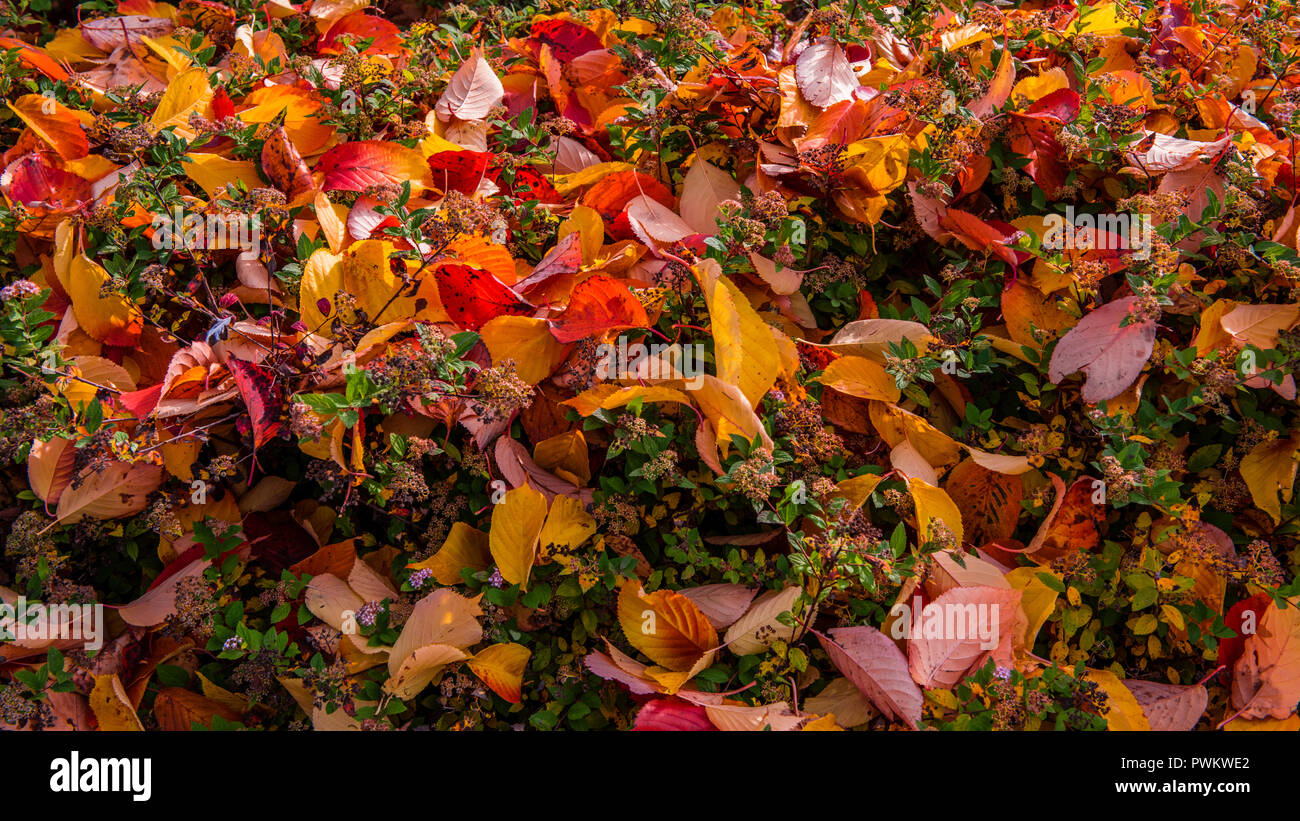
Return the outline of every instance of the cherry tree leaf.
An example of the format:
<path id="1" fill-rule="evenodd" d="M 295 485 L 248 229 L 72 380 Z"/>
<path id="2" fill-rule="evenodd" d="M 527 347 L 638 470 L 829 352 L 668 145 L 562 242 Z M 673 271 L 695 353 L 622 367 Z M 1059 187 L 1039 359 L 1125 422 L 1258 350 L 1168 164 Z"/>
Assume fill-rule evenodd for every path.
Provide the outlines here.
<path id="1" fill-rule="evenodd" d="M 823 39 L 809 46 L 801 53 L 796 62 L 795 75 L 799 90 L 810 103 L 820 108 L 826 108 L 838 102 L 849 99 L 859 86 L 858 79 L 846 54 L 839 44 L 829 39 Z"/>
<path id="2" fill-rule="evenodd" d="M 1058 342 L 1049 364 L 1049 379 L 1057 385 L 1071 373 L 1082 371 L 1087 377 L 1080 395 L 1085 402 L 1093 403 L 1115 398 L 1131 385 L 1141 372 L 1153 350 L 1156 333 L 1155 320 L 1141 320 L 1121 327 L 1138 297 L 1126 297 L 1109 303 L 1088 314 Z"/>
<path id="3" fill-rule="evenodd" d="M 921 717 L 923 698 L 921 690 L 909 675 L 907 659 L 895 643 L 877 629 L 868 626 L 831 629 L 827 635 L 817 634 L 819 641 L 835 666 L 877 708 L 888 717 L 914 728 Z"/>

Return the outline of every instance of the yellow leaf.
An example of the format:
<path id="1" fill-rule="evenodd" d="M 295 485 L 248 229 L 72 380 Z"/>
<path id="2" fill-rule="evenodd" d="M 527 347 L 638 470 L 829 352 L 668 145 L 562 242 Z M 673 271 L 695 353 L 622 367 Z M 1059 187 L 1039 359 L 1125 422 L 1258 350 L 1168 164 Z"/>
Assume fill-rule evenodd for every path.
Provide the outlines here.
<path id="1" fill-rule="evenodd" d="M 691 398 L 677 389 L 660 386 L 631 386 L 623 388 L 610 384 L 604 384 L 588 390 L 571 399 L 561 403 L 573 407 L 584 416 L 589 416 L 599 409 L 611 409 L 623 406 L 639 398 L 644 403 L 670 402 L 691 405 Z"/>
<path id="2" fill-rule="evenodd" d="M 327 338 L 332 337 L 331 327 L 327 321 L 335 318 L 338 314 L 335 297 L 345 287 L 341 262 L 342 258 L 321 247 L 311 255 L 304 266 L 299 291 L 299 312 L 303 323 L 309 332 Z"/>
<path id="3" fill-rule="evenodd" d="M 168 35 L 158 38 L 154 38 L 141 34 L 140 40 L 173 68 L 180 72 L 193 65 L 193 60 L 175 47 L 179 43 L 174 36 Z M 212 44 L 205 35 L 202 44 L 194 51 L 200 51 Z"/>
<path id="4" fill-rule="evenodd" d="M 1078 320 L 1057 304 L 1056 299 L 1019 279 L 1015 284 L 1003 291 L 1001 301 L 1003 314 L 1007 322 L 1007 330 L 1013 341 L 1021 345 L 1040 351 L 1044 343 L 1058 336 L 1076 324 Z"/>
<path id="5" fill-rule="evenodd" d="M 195 673 L 199 679 L 202 692 L 205 697 L 225 707 L 235 713 L 240 714 L 246 713 L 249 709 L 249 702 L 247 697 L 232 692 L 216 684 L 201 673 Z"/>
<path id="6" fill-rule="evenodd" d="M 748 400 L 738 387 L 708 374 L 697 377 L 701 384 L 699 388 L 688 389 L 691 397 L 712 424 L 717 441 L 725 451 L 733 434 L 741 434 L 750 442 L 758 438 L 766 449 L 772 450 L 773 443 Z"/>
<path id="7" fill-rule="evenodd" d="M 1106 670 L 1089 670 L 1085 673 L 1084 678 L 1095 683 L 1107 696 L 1107 702 L 1109 709 L 1105 714 L 1108 724 L 1107 730 L 1118 731 L 1137 730 L 1150 731 L 1149 723 L 1138 701 L 1118 677 Z"/>
<path id="8" fill-rule="evenodd" d="M 1059 594 L 1038 578 L 1038 574 L 1049 571 L 1035 567 L 1020 567 L 1008 572 L 1005 577 L 1012 587 L 1022 591 L 1021 604 L 1026 616 L 1028 623 L 1022 638 L 1024 648 L 1031 650 L 1040 630 L 1054 611 Z"/>
<path id="9" fill-rule="evenodd" d="M 666 590 L 645 594 L 638 582 L 625 581 L 620 590 L 618 604 L 618 617 L 625 636 L 630 644 L 655 662 L 671 670 L 680 672 L 691 670 L 706 656 L 711 656 L 718 645 L 716 630 L 691 599 L 678 593 Z"/>
<path id="10" fill-rule="evenodd" d="M 284 114 L 283 125 L 290 140 L 304 157 L 309 157 L 321 151 L 334 134 L 335 128 L 325 123 L 325 118 L 320 113 L 325 100 L 318 92 L 286 85 L 277 85 L 253 90 L 242 102 L 253 107 L 239 112 L 239 119 L 246 124 L 267 124 Z"/>
<path id="11" fill-rule="evenodd" d="M 852 179 L 864 181 L 868 189 L 878 195 L 886 194 L 903 183 L 907 174 L 910 140 L 904 135 L 877 137 L 859 140 L 848 145 L 845 151 L 845 173 Z"/>
<path id="12" fill-rule="evenodd" d="M 718 378 L 741 389 L 751 408 L 757 405 L 774 383 L 780 367 L 780 356 L 777 344 L 769 328 L 744 295 L 730 280 L 723 276 L 716 261 L 707 260 L 695 269 L 706 297 L 713 331 Z"/>
<path id="13" fill-rule="evenodd" d="M 586 441 L 580 430 L 574 430 L 562 433 L 539 442 L 534 448 L 533 459 L 540 467 L 552 472 L 563 470 L 576 477 L 584 484 L 590 480 L 591 472 Z"/>
<path id="14" fill-rule="evenodd" d="M 848 516 L 862 506 L 882 480 L 882 475 L 868 473 L 860 476 L 848 478 L 837 483 L 833 496 L 845 498 L 848 502 L 840 515 Z"/>
<path id="15" fill-rule="evenodd" d="M 605 233 L 603 221 L 599 213 L 591 207 L 579 204 L 574 206 L 570 215 L 560 224 L 557 241 L 572 233 L 579 233 L 584 264 L 589 264 L 596 259 L 602 247 Z"/>
<path id="16" fill-rule="evenodd" d="M 508 702 L 518 704 L 521 700 L 522 679 L 531 651 L 518 643 L 492 644 L 468 660 L 468 667 L 486 684 L 495 692 Z"/>
<path id="17" fill-rule="evenodd" d="M 779 591 L 768 591 L 760 595 L 751 605 L 746 613 L 729 628 L 723 640 L 728 649 L 736 655 L 747 655 L 760 652 L 777 640 L 790 642 L 797 627 L 784 624 L 777 619 L 781 613 L 794 610 L 795 602 L 803 591 L 800 586 L 791 586 Z M 794 616 L 798 619 L 804 614 L 795 612 Z"/>
<path id="18" fill-rule="evenodd" d="M 93 338 L 101 342 L 122 347 L 135 347 L 143 327 L 143 316 L 139 308 L 127 297 L 110 288 L 106 295 L 100 295 L 110 277 L 104 269 L 84 254 L 77 254 L 72 258 L 68 271 L 66 286 L 78 324 Z"/>
<path id="19" fill-rule="evenodd" d="M 347 240 L 346 221 L 348 213 L 348 208 L 341 204 L 332 203 L 323 191 L 318 191 L 314 193 L 313 204 L 321 230 L 329 245 L 329 251 L 335 254 L 340 252 Z"/>
<path id="20" fill-rule="evenodd" d="M 526 484 L 505 493 L 501 502 L 494 508 L 489 536 L 490 551 L 503 578 L 510 584 L 518 584 L 526 590 L 529 575 L 535 560 L 539 538 L 547 513 L 547 504 L 545 495 Z"/>
<path id="21" fill-rule="evenodd" d="M 613 173 L 632 169 L 633 165 L 623 162 L 605 162 L 590 166 L 572 174 L 553 176 L 552 181 L 553 186 L 559 194 L 563 196 L 584 186 L 592 184 Z"/>
<path id="22" fill-rule="evenodd" d="M 1085 16 L 1080 16 L 1071 23 L 1070 29 L 1078 33 L 1087 33 L 1107 37 L 1120 34 L 1127 27 L 1138 28 L 1137 20 L 1122 18 L 1115 2 L 1089 6 L 1090 12 Z"/>
<path id="23" fill-rule="evenodd" d="M 488 534 L 461 522 L 456 522 L 452 526 L 445 542 L 435 555 L 423 561 L 408 566 L 411 570 L 430 569 L 439 584 L 448 586 L 463 583 L 460 571 L 465 568 L 476 570 L 486 570 L 492 565 Z"/>
<path id="24" fill-rule="evenodd" d="M 1055 67 L 1035 76 L 1028 77 L 1018 82 L 1014 87 L 1012 93 L 1012 101 L 1022 98 L 1028 102 L 1034 102 L 1050 93 L 1061 89 L 1068 88 L 1068 77 L 1063 69 Z"/>
<path id="25" fill-rule="evenodd" d="M 1200 313 L 1200 326 L 1195 341 L 1198 357 L 1203 357 L 1215 349 L 1226 343 L 1231 336 L 1222 326 L 1221 320 L 1224 315 L 1235 307 L 1236 303 L 1231 300 L 1219 299 Z"/>
<path id="26" fill-rule="evenodd" d="M 103 385 L 125 393 L 136 390 L 135 382 L 120 365 L 101 357 L 89 356 L 77 356 L 72 358 L 68 371 L 79 379 L 59 379 L 56 383 L 59 387 L 59 391 L 72 409 L 80 409 L 90 404 L 98 391 L 97 385 Z"/>
<path id="27" fill-rule="evenodd" d="M 1221 729 L 1225 731 L 1276 731 L 1295 732 L 1300 729 L 1300 715 L 1293 713 L 1288 717 L 1280 720 L 1271 718 L 1253 719 L 1238 717 L 1223 725 Z"/>
<path id="28" fill-rule="evenodd" d="M 187 176 L 201 187 L 206 195 L 210 198 L 225 190 L 227 183 L 242 182 L 249 190 L 264 186 L 255 164 L 248 161 L 227 159 L 214 154 L 194 152 L 188 155 L 182 161 L 182 168 Z"/>
<path id="29" fill-rule="evenodd" d="M 897 402 L 902 396 L 894 380 L 883 367 L 875 362 L 860 356 L 845 356 L 831 362 L 817 379 L 821 384 L 826 385 L 842 393 L 861 398 Z"/>
<path id="30" fill-rule="evenodd" d="M 535 385 L 550 376 L 567 355 L 569 348 L 557 341 L 551 333 L 547 320 L 528 317 L 503 315 L 493 318 L 482 326 L 480 333 L 495 365 L 509 359 L 515 362 L 517 376 L 529 385 Z"/>
<path id="31" fill-rule="evenodd" d="M 143 731 L 143 727 L 117 674 L 94 675 L 94 685 L 89 697 L 89 704 L 98 722 L 100 731 Z"/>
<path id="32" fill-rule="evenodd" d="M 960 547 L 964 534 L 960 510 L 946 492 L 921 480 L 912 478 L 908 480 L 908 488 L 915 502 L 918 531 L 922 540 L 931 539 L 931 527 L 933 522 L 939 521 L 946 525 L 955 537 L 957 543 L 948 547 Z"/>
<path id="33" fill-rule="evenodd" d="M 1239 465 L 1240 472 L 1248 487 L 1256 506 L 1268 513 L 1276 523 L 1281 523 L 1281 504 L 1291 502 L 1297 467 L 1297 460 L 1300 456 L 1300 438 L 1267 440 L 1255 446 Z"/>
<path id="34" fill-rule="evenodd" d="M 868 408 L 870 421 L 884 441 L 892 448 L 906 441 L 911 443 L 932 466 L 938 468 L 958 462 L 961 457 L 961 449 L 957 442 L 921 417 L 897 407 L 880 401 L 871 401 Z"/>
<path id="35" fill-rule="evenodd" d="M 175 126 L 179 129 L 187 129 L 190 114 L 197 111 L 201 112 L 209 106 L 215 91 L 209 84 L 209 77 L 207 69 L 202 67 L 194 67 L 181 72 L 169 83 L 149 122 L 150 129 L 155 133 L 169 126 Z"/>
<path id="36" fill-rule="evenodd" d="M 554 499 L 539 536 L 540 545 L 562 551 L 580 546 L 597 531 L 597 523 L 584 509 L 581 502 L 569 496 L 557 495 Z"/>
<path id="37" fill-rule="evenodd" d="M 396 247 L 386 240 L 365 240 L 354 244 L 343 252 L 341 262 L 344 287 L 355 299 L 357 311 L 364 311 L 370 323 L 389 322 L 416 316 L 416 297 L 409 295 L 403 279 L 394 270 L 389 261 Z M 416 264 L 406 259 L 403 264 L 410 265 L 413 273 Z"/>

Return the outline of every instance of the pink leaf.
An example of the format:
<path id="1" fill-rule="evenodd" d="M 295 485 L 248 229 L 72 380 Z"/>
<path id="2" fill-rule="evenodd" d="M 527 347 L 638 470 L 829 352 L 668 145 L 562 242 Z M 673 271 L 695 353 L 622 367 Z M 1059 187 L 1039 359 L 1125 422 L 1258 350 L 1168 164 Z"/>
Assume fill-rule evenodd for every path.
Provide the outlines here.
<path id="1" fill-rule="evenodd" d="M 1087 315 L 1059 341 L 1050 362 L 1048 379 L 1058 385 L 1066 375 L 1082 370 L 1087 378 L 1081 392 L 1084 401 L 1090 403 L 1111 399 L 1121 394 L 1139 375 L 1152 352 L 1156 334 L 1156 324 L 1153 319 L 1120 326 L 1138 297 L 1126 297 L 1107 304 Z"/>
<path id="2" fill-rule="evenodd" d="M 755 589 L 736 584 L 711 584 L 679 590 L 679 593 L 691 599 L 716 629 L 724 629 L 738 620 L 747 610 L 755 595 Z"/>
<path id="3" fill-rule="evenodd" d="M 909 675 L 907 660 L 896 644 L 877 629 L 867 626 L 831 629 L 828 636 L 817 634 L 822 645 L 837 668 L 885 715 L 915 727 L 921 716 L 923 698 L 921 691 Z"/>
<path id="4" fill-rule="evenodd" d="M 812 104 L 820 108 L 825 108 L 835 103 L 850 99 L 859 83 L 847 56 L 838 44 L 829 40 L 822 40 L 806 48 L 797 59 L 795 71 L 797 85 L 804 97 Z"/>
<path id="5" fill-rule="evenodd" d="M 436 106 L 437 118 L 447 123 L 454 117 L 461 120 L 475 120 L 485 118 L 490 110 L 499 103 L 504 95 L 504 86 L 480 51 L 476 49 L 455 73 Z"/>
<path id="6" fill-rule="evenodd" d="M 739 200 L 740 188 L 730 175 L 698 156 L 684 178 L 680 207 L 682 220 L 695 232 L 710 235 L 717 233 L 716 221 L 720 203 L 726 200 Z"/>
<path id="7" fill-rule="evenodd" d="M 911 635 L 908 641 L 908 667 L 913 679 L 926 689 L 951 687 L 962 680 L 972 669 L 983 664 L 996 648 L 988 646 L 989 642 L 999 643 L 1010 636 L 1019 607 L 1021 591 L 983 586 L 953 588 L 945 592 L 924 608 L 919 619 L 924 635 Z M 942 617 L 943 636 L 929 637 L 932 612 Z M 982 633 L 992 633 L 988 641 Z M 917 614 L 912 612 L 911 617 L 917 619 Z"/>

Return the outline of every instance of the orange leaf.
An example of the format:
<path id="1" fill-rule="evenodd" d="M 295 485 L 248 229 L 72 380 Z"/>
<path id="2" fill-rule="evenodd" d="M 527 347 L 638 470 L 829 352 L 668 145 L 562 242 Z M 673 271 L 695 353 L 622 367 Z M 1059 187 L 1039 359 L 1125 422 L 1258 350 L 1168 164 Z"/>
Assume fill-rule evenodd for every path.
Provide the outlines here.
<path id="1" fill-rule="evenodd" d="M 561 343 L 571 343 L 613 330 L 645 327 L 650 324 L 644 308 L 625 285 L 607 276 L 597 275 L 587 279 L 574 288 L 567 308 L 552 324 L 551 334 Z"/>
<path id="2" fill-rule="evenodd" d="M 1000 474 L 982 467 L 972 459 L 966 459 L 955 466 L 945 479 L 944 487 L 960 511 L 967 541 L 978 546 L 1013 536 L 1021 510 L 1021 500 L 1024 494 L 1023 482 L 1019 476 Z"/>
<path id="3" fill-rule="evenodd" d="M 618 604 L 618 618 L 629 643 L 657 663 L 674 671 L 689 671 L 706 655 L 711 655 L 718 645 L 717 632 L 702 611 L 686 596 L 667 590 L 646 594 L 638 583 L 625 580 L 620 589 Z"/>
<path id="4" fill-rule="evenodd" d="M 86 156 L 89 152 L 89 141 L 74 112 L 52 98 L 42 95 L 30 94 L 19 97 L 8 105 L 21 120 L 42 140 L 48 144 L 65 160 L 75 160 Z"/>
<path id="5" fill-rule="evenodd" d="M 1238 716 L 1250 719 L 1266 718 L 1283 719 L 1294 713 L 1300 698 L 1300 611 L 1294 598 L 1286 609 L 1281 609 L 1276 602 L 1270 603 L 1259 623 L 1255 634 L 1247 637 L 1242 655 L 1235 664 L 1232 683 L 1232 703 Z"/>

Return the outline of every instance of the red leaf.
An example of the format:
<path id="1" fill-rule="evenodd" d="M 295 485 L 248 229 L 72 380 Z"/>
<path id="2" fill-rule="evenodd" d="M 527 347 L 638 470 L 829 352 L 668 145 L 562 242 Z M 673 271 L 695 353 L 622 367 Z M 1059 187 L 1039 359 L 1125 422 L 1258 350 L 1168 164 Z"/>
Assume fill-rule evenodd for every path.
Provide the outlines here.
<path id="1" fill-rule="evenodd" d="M 0 50 L 19 49 L 17 57 L 20 63 L 39 72 L 56 81 L 69 81 L 69 75 L 61 66 L 42 49 L 10 37 L 0 37 Z"/>
<path id="2" fill-rule="evenodd" d="M 670 190 L 662 183 L 653 177 L 631 170 L 625 170 L 606 175 L 588 189 L 580 199 L 580 203 L 598 211 L 607 224 L 622 214 L 630 201 L 643 195 L 652 198 L 670 209 L 675 209 L 675 200 Z"/>
<path id="3" fill-rule="evenodd" d="M 236 110 L 233 102 L 224 87 L 218 87 L 215 92 L 211 103 L 214 117 L 215 120 L 219 121 L 226 118 L 235 116 Z"/>
<path id="4" fill-rule="evenodd" d="M 504 315 L 524 316 L 532 313 L 535 307 L 524 300 L 506 285 L 487 271 L 457 263 L 443 262 L 434 270 L 440 298 L 449 317 L 464 329 L 476 331 L 493 318 Z"/>
<path id="5" fill-rule="evenodd" d="M 637 731 L 716 731 L 716 727 L 708 720 L 706 708 L 676 699 L 663 698 L 648 701 L 637 715 L 633 729 Z"/>
<path id="6" fill-rule="evenodd" d="M 428 164 L 419 152 L 393 143 L 381 141 L 356 141 L 342 144 L 326 152 L 319 161 L 315 169 L 325 175 L 323 191 L 346 190 L 360 192 L 377 184 L 399 184 L 408 180 L 418 180 L 428 175 Z"/>
<path id="7" fill-rule="evenodd" d="M 161 395 L 163 382 L 151 387 L 117 395 L 115 400 L 118 405 L 132 414 L 138 419 L 144 419 L 150 415 L 157 404 Z"/>
<path id="8" fill-rule="evenodd" d="M 1064 123 L 1072 122 L 1078 115 L 1081 107 L 1081 98 L 1078 93 L 1067 88 L 1062 88 L 1047 94 L 1030 105 L 1024 114 L 1050 117 Z"/>
<path id="9" fill-rule="evenodd" d="M 830 635 L 815 634 L 832 662 L 861 693 L 886 716 L 915 727 L 922 715 L 923 695 L 909 674 L 907 659 L 895 643 L 877 629 L 869 626 L 860 626 L 829 630 Z"/>
<path id="10" fill-rule="evenodd" d="M 588 29 L 571 21 L 553 18 L 534 22 L 531 29 L 528 43 L 534 54 L 539 55 L 543 45 L 549 46 L 554 57 L 562 63 L 567 63 L 585 53 L 603 48 L 600 38 Z"/>
<path id="11" fill-rule="evenodd" d="M 1225 625 L 1237 634 L 1233 637 L 1220 640 L 1216 664 L 1231 668 L 1242 655 L 1247 635 L 1242 630 L 1247 612 L 1253 612 L 1254 625 L 1258 626 L 1264 612 L 1268 607 L 1272 600 L 1268 593 L 1262 592 L 1234 604 L 1224 618 Z"/>
<path id="12" fill-rule="evenodd" d="M 488 171 L 488 176 L 506 195 L 518 200 L 537 200 L 543 203 L 561 203 L 563 199 L 544 175 L 532 167 L 526 166 L 516 168 L 511 182 L 505 182 L 502 178 L 502 167 L 498 165 Z"/>
<path id="13" fill-rule="evenodd" d="M 1021 232 L 1013 226 L 995 221 L 985 221 L 974 215 L 958 209 L 947 209 L 939 221 L 939 225 L 950 232 L 959 240 L 970 249 L 996 255 L 1014 267 L 1029 257 L 1028 253 L 1007 246 Z"/>
<path id="14" fill-rule="evenodd" d="M 29 207 L 40 207 L 52 209 L 75 207 L 91 197 L 89 182 L 81 177 L 53 165 L 41 153 L 29 153 L 11 162 L 0 178 L 3 182 L 5 194 L 13 201 Z"/>
<path id="15" fill-rule="evenodd" d="M 450 150 L 434 153 L 427 160 L 432 173 L 435 186 L 444 192 L 453 190 L 468 195 L 473 194 L 484 176 L 489 161 L 493 155 L 487 152 L 463 151 Z"/>
<path id="16" fill-rule="evenodd" d="M 582 255 L 581 234 L 575 231 L 560 239 L 543 257 L 528 276 L 515 284 L 514 289 L 521 294 L 526 294 L 556 277 L 575 273 L 581 269 L 583 261 Z"/>
<path id="17" fill-rule="evenodd" d="M 397 54 L 403 51 L 400 29 L 394 24 L 386 20 L 357 11 L 336 21 L 322 37 L 318 46 L 318 53 L 322 55 L 343 54 L 346 50 L 342 41 L 345 36 L 349 36 L 354 44 L 366 39 L 373 39 L 372 43 L 361 53 L 366 54 Z"/>
<path id="18" fill-rule="evenodd" d="M 276 435 L 281 427 L 279 420 L 284 402 L 283 395 L 277 383 L 275 372 L 268 368 L 241 360 L 231 359 L 226 364 L 232 375 L 249 412 L 253 436 L 254 451 Z"/>

